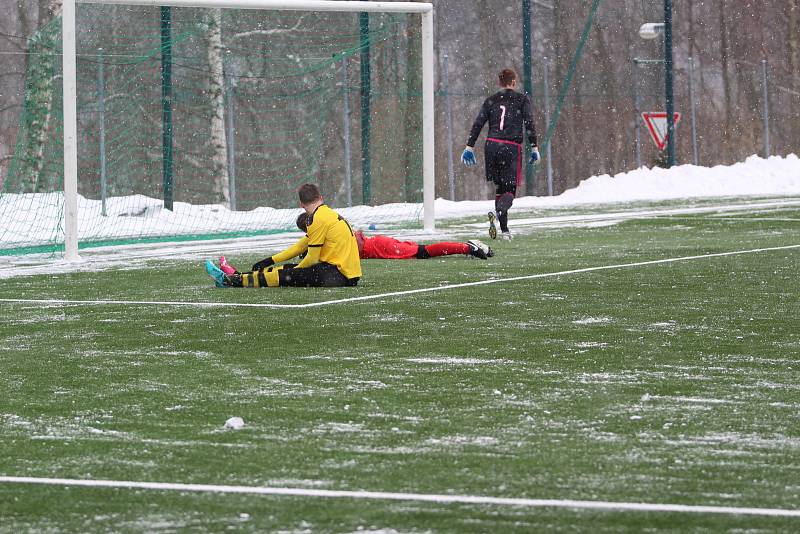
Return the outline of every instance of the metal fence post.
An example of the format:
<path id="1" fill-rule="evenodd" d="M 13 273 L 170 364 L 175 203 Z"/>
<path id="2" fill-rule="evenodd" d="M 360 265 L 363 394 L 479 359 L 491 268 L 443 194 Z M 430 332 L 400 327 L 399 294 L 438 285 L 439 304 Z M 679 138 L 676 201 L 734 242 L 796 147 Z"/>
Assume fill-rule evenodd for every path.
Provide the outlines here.
<path id="1" fill-rule="evenodd" d="M 637 169 L 642 167 L 641 154 L 641 141 L 640 124 L 641 110 L 639 88 L 639 75 L 638 71 L 639 67 L 639 58 L 633 58 L 633 83 L 634 93 L 635 119 L 635 156 Z"/>
<path id="2" fill-rule="evenodd" d="M 550 119 L 550 104 L 549 81 L 549 63 L 546 57 L 543 60 L 543 91 L 544 105 L 545 123 L 549 125 Z M 551 153 L 552 141 L 546 145 L 547 175 L 547 180 L 548 196 L 553 196 L 553 171 Z"/>
<path id="3" fill-rule="evenodd" d="M 235 83 L 233 69 L 230 55 L 230 51 L 226 51 L 226 61 L 224 67 L 226 110 L 227 138 L 226 143 L 229 181 L 229 208 L 232 212 L 237 210 L 236 203 L 236 180 L 235 157 L 235 118 L 234 87 Z"/>
<path id="4" fill-rule="evenodd" d="M 161 5 L 160 10 L 161 61 L 162 107 L 162 165 L 163 187 L 163 198 L 164 208 L 173 211 L 173 134 L 172 111 L 173 88 L 172 79 L 172 50 L 171 27 L 171 7 Z"/>
<path id="5" fill-rule="evenodd" d="M 349 81 L 347 65 L 347 56 L 342 56 L 342 84 L 343 106 L 343 131 L 345 182 L 347 205 L 348 207 L 352 206 L 352 177 L 350 145 L 350 131 L 349 118 L 350 114 L 349 101 Z"/>
<path id="6" fill-rule="evenodd" d="M 696 107 L 694 95 L 694 86 L 693 82 L 694 76 L 694 61 L 693 57 L 689 57 L 688 60 L 689 69 L 688 74 L 688 89 L 690 104 L 691 126 L 693 157 L 693 163 L 695 166 L 699 165 L 699 154 L 697 141 L 696 118 Z"/>
<path id="7" fill-rule="evenodd" d="M 363 205 L 371 205 L 372 194 L 370 150 L 370 137 L 371 117 L 370 113 L 371 87 L 371 81 L 370 60 L 371 48 L 369 28 L 369 13 L 363 11 L 359 16 L 361 71 L 361 115 L 362 185 Z"/>
<path id="8" fill-rule="evenodd" d="M 101 216 L 107 216 L 107 210 L 106 206 L 107 196 L 107 168 L 105 138 L 105 94 L 104 65 L 103 48 L 98 48 L 98 96 L 99 118 L 99 138 L 100 174 Z"/>
<path id="9" fill-rule="evenodd" d="M 674 77 L 673 54 L 673 4 L 672 0 L 664 0 L 664 59 L 665 81 L 665 101 L 666 105 L 667 121 L 666 125 L 667 129 L 667 167 L 670 168 L 676 165 L 676 133 L 674 117 Z"/>
<path id="10" fill-rule="evenodd" d="M 768 69 L 767 60 L 763 58 L 762 63 L 763 107 L 764 135 L 764 159 L 768 158 L 770 155 L 770 138 L 769 115 L 768 75 Z"/>
<path id="11" fill-rule="evenodd" d="M 455 201 L 455 183 L 452 147 L 453 142 L 452 137 L 452 126 L 451 103 L 449 88 L 448 63 L 448 54 L 443 54 L 442 72 L 443 87 L 445 99 L 446 129 L 447 135 L 447 157 L 449 188 L 449 197 L 451 201 Z"/>

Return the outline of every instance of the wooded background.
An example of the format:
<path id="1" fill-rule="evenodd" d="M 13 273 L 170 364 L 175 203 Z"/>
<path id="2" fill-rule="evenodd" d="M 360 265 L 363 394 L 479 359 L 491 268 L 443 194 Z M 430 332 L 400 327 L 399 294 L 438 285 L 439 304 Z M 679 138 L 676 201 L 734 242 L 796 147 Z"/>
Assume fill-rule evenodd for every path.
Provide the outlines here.
<path id="1" fill-rule="evenodd" d="M 684 115 L 676 133 L 678 163 L 692 163 L 687 74 L 690 56 L 694 58 L 694 77 L 700 164 L 708 166 L 731 163 L 764 151 L 762 60 L 768 61 L 771 154 L 800 153 L 800 0 L 674 0 L 674 26 L 676 110 Z M 642 23 L 663 21 L 663 3 L 659 0 L 606 0 L 601 3 L 551 143 L 556 195 L 592 175 L 635 169 L 635 136 L 634 71 L 637 67 L 643 110 L 664 110 L 661 65 L 634 67 L 633 58 L 658 58 L 662 52 L 660 40 L 644 41 L 637 34 Z M 442 68 L 445 53 L 448 57 L 449 96 L 451 100 L 457 200 L 488 198 L 482 168 L 466 169 L 458 160 L 471 124 L 484 98 L 496 90 L 496 73 L 507 66 L 522 72 L 522 3 L 504 0 L 439 0 L 435 2 L 437 196 L 448 197 L 447 151 Z M 372 202 L 419 200 L 419 165 L 409 155 L 418 154 L 419 111 L 418 18 L 410 16 L 408 22 L 399 24 L 403 39 L 377 43 L 373 53 L 373 165 L 377 174 L 405 175 L 404 179 L 375 181 Z M 44 83 L 38 94 L 47 94 L 48 81 L 32 80 L 31 61 L 41 57 L 41 30 L 61 14 L 59 0 L 0 0 L 0 149 L 0 187 L 7 181 L 19 133 L 26 83 Z M 214 102 L 221 98 L 220 73 L 211 50 L 232 47 L 270 32 L 269 20 L 243 12 L 214 28 L 214 9 L 195 17 L 205 25 L 205 34 L 193 46 L 194 53 L 207 61 L 195 76 L 212 111 L 203 116 L 204 127 L 176 134 L 176 151 L 207 144 L 206 159 L 183 159 L 184 172 L 211 175 L 220 201 L 224 202 L 224 164 L 216 136 L 223 117 L 214 117 Z M 544 138 L 543 69 L 548 65 L 552 110 L 590 11 L 590 0 L 533 0 L 533 96 L 537 131 Z M 78 8 L 79 43 L 98 33 L 150 35 L 158 32 L 157 10 L 115 9 L 95 18 Z M 318 41 L 326 35 L 358 35 L 358 16 L 350 14 L 331 19 L 297 22 L 283 17 L 273 27 L 301 51 L 312 30 Z M 341 159 L 341 133 L 309 140 L 321 161 Z M 313 170 L 318 180 L 342 202 L 341 164 Z M 354 187 L 360 187 L 358 107 L 355 99 L 352 136 Z M 659 154 L 642 129 L 642 162 L 651 167 Z M 46 144 L 28 146 L 30 161 L 46 161 Z M 545 172 L 540 164 L 532 194 L 546 195 Z M 264 136 L 264 117 L 254 115 L 251 125 L 254 137 Z M 252 53 L 238 60 L 238 69 L 257 70 Z M 81 194 L 95 197 L 98 188 L 82 180 Z M 349 62 L 352 80 L 358 80 L 358 54 Z M 153 181 L 158 183 L 158 153 L 151 154 Z M 303 120 L 312 124 L 322 109 L 310 108 Z M 25 173 L 40 174 L 45 163 L 31 163 Z M 160 121 L 160 109 L 153 109 L 153 116 L 140 116 L 141 121 Z M 237 156 L 237 166 L 247 167 L 249 150 Z M 242 113 L 259 105 L 253 99 L 241 102 Z M 325 112 L 338 117 L 342 110 L 325 107 Z M 239 209 L 264 205 L 260 199 Z M 48 135 L 48 124 L 38 124 L 44 136 Z M 82 141 L 89 143 L 95 134 L 84 134 Z M 51 106 L 48 101 L 26 105 Z M 47 60 L 36 64 L 47 71 Z M 48 66 L 60 70 L 60 61 Z"/>

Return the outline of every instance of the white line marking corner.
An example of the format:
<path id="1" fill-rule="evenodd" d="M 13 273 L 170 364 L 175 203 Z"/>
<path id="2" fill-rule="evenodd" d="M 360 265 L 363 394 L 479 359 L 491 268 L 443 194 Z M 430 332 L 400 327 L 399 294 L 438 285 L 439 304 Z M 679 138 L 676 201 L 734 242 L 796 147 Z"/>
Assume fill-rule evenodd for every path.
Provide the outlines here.
<path id="1" fill-rule="evenodd" d="M 523 507 L 587 509 L 609 511 L 661 512 L 666 513 L 703 513 L 737 515 L 751 515 L 781 517 L 800 517 L 800 510 L 765 508 L 643 503 L 550 499 L 508 498 L 484 496 L 363 491 L 327 490 L 303 488 L 243 486 L 103 480 L 48 478 L 0 476 L 0 483 L 13 484 L 30 484 L 78 487 L 127 489 L 209 493 L 264 495 L 292 497 L 341 498 L 360 500 L 381 500 L 430 502 L 442 504 L 466 504 Z"/>

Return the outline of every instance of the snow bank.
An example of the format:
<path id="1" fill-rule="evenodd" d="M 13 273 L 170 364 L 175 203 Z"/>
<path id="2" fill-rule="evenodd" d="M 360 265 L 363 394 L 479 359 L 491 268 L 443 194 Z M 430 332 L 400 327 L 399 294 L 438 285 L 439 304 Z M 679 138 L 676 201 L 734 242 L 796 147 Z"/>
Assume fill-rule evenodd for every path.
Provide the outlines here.
<path id="1" fill-rule="evenodd" d="M 691 198 L 793 196 L 800 195 L 800 158 L 792 154 L 786 157 L 773 156 L 767 159 L 752 155 L 743 162 L 728 166 L 705 167 L 690 165 L 675 166 L 671 169 L 653 168 L 643 168 L 613 176 L 607 175 L 594 176 L 581 181 L 578 186 L 554 197 L 521 197 L 514 202 L 515 207 L 537 208 L 577 206 L 591 204 L 604 204 Z M 476 201 L 454 202 L 437 198 L 436 205 L 436 219 L 477 214 L 493 207 L 493 202 Z"/>
<path id="2" fill-rule="evenodd" d="M 595 176 L 582 181 L 579 186 L 554 197 L 523 197 L 515 201 L 516 208 L 543 208 L 688 198 L 767 196 L 800 196 L 800 159 L 794 154 L 784 157 L 772 157 L 765 159 L 755 156 L 735 165 L 710 168 L 686 165 L 668 169 L 640 169 L 614 176 Z M 80 241 L 143 237 L 211 234 L 236 231 L 291 230 L 299 209 L 276 209 L 264 207 L 249 211 L 232 212 L 220 205 L 192 205 L 176 201 L 173 211 L 163 210 L 161 200 L 138 195 L 107 199 L 106 216 L 101 215 L 101 201 L 80 197 L 78 231 Z M 63 195 L 59 193 L 0 195 L 0 249 L 63 241 Z M 419 220 L 422 215 L 422 204 L 398 203 L 379 206 L 334 207 L 355 226 L 364 227 L 374 223 L 389 227 Z M 436 219 L 481 215 L 494 208 L 493 200 L 452 202 L 441 198 L 435 201 Z"/>

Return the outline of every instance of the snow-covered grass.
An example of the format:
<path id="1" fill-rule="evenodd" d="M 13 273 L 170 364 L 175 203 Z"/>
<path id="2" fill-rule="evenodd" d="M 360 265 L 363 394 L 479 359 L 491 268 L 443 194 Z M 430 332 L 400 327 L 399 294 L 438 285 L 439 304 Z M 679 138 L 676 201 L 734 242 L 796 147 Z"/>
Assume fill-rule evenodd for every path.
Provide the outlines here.
<path id="1" fill-rule="evenodd" d="M 579 186 L 554 197 L 524 197 L 516 200 L 515 209 L 560 209 L 594 205 L 701 198 L 800 196 L 800 159 L 793 154 L 786 157 L 761 158 L 754 156 L 734 165 L 709 168 L 684 165 L 672 169 L 644 168 L 614 176 L 605 175 L 591 177 L 581 182 Z M 144 239 L 177 238 L 191 236 L 204 239 L 234 235 L 260 235 L 294 230 L 294 220 L 300 208 L 284 209 L 262 207 L 247 211 L 231 211 L 221 205 L 192 205 L 177 201 L 172 211 L 163 209 L 161 200 L 140 195 L 108 198 L 103 216 L 101 201 L 80 196 L 78 230 L 80 243 L 121 243 Z M 63 242 L 63 196 L 59 193 L 0 195 L 0 252 L 25 247 L 49 246 Z M 367 227 L 373 224 L 384 230 L 418 225 L 422 212 L 421 204 L 395 203 L 378 206 L 334 207 L 355 226 Z M 441 224 L 447 220 L 482 215 L 494 208 L 492 201 L 467 201 L 453 202 L 440 198 L 435 201 L 436 218 Z"/>
<path id="2" fill-rule="evenodd" d="M 800 376 L 800 331 L 798 327 L 800 252 L 797 248 L 474 286 L 310 309 L 208 308 L 126 304 L 57 306 L 27 302 L 0 302 L 0 451 L 3 475 L 402 492 L 796 509 L 800 435 L 796 422 Z M 355 289 L 216 290 L 200 268 L 196 250 L 167 260 L 145 254 L 122 269 L 107 263 L 103 269 L 7 277 L 0 284 L 0 298 L 302 303 L 685 256 L 800 244 L 800 208 L 784 200 L 772 203 L 740 200 L 720 217 L 719 203 L 658 205 L 657 216 L 617 205 L 614 226 L 523 223 L 516 218 L 518 236 L 511 242 L 493 242 L 497 254 L 487 262 L 452 256 L 439 261 L 364 261 L 364 281 Z M 123 530 L 374 531 L 638 531 L 662 527 L 677 530 L 795 531 L 797 520 L 754 516 L 620 512 L 352 500 L 21 485 L 0 484 L 0 530 L 103 531 Z M 228 259 L 248 266 L 262 251 L 237 249 Z M 484 223 L 472 218 L 446 230 L 463 233 Z M 222 428 L 235 415 L 246 422 L 239 431 Z"/>

